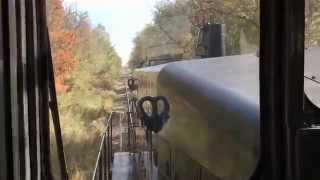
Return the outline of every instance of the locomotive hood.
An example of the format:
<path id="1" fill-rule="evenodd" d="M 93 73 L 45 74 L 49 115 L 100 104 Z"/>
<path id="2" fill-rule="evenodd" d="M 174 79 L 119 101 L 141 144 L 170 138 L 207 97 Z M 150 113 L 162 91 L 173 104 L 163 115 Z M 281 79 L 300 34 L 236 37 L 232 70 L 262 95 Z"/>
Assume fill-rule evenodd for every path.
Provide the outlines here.
<path id="1" fill-rule="evenodd" d="M 181 156 L 184 154 L 200 164 L 211 174 L 219 179 L 230 180 L 237 180 L 248 179 L 254 171 L 257 165 L 259 157 L 260 138 L 259 127 L 259 59 L 254 55 L 242 55 L 238 56 L 233 56 L 174 62 L 163 65 L 140 69 L 136 74 L 140 76 L 139 81 L 141 88 L 140 93 L 147 95 L 157 95 L 164 96 L 169 100 L 171 108 L 170 119 L 159 134 L 162 144 L 168 144 L 168 146 L 174 146 L 177 152 L 177 156 Z M 320 107 L 320 62 L 318 58 L 320 55 L 320 48 L 306 49 L 305 76 L 305 90 L 306 96 L 315 106 Z"/>

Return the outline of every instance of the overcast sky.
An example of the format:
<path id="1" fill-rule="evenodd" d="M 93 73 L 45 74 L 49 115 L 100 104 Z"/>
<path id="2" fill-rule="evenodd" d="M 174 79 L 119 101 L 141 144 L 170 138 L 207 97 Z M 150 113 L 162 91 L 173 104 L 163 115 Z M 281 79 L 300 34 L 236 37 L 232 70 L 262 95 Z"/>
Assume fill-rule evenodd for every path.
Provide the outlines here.
<path id="1" fill-rule="evenodd" d="M 124 64 L 128 61 L 133 44 L 132 41 L 138 31 L 141 31 L 146 24 L 152 22 L 152 12 L 154 6 L 158 0 L 64 0 L 65 4 L 76 3 L 78 8 L 89 13 L 90 18 L 94 24 L 103 24 L 106 28 L 110 36 L 112 42 L 116 49 L 116 50 L 122 59 Z"/>

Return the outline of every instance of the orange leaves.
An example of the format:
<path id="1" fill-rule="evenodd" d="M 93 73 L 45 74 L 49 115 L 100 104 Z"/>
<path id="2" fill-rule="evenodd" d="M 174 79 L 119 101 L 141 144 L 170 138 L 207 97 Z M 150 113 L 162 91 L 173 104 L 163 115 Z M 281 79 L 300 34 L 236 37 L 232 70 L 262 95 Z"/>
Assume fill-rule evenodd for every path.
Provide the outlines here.
<path id="1" fill-rule="evenodd" d="M 63 7 L 62 2 L 61 0 L 49 0 L 47 4 L 47 6 L 48 24 L 51 29 L 60 28 L 63 24 L 63 19 L 65 15 L 65 12 Z"/>
<path id="2" fill-rule="evenodd" d="M 54 61 L 53 61 L 55 73 L 56 81 L 57 88 L 58 92 L 65 92 L 68 88 L 69 87 L 65 84 L 65 80 L 66 80 L 69 78 L 70 74 L 73 70 L 77 62 L 73 56 L 73 54 L 67 49 L 61 49 L 57 48 L 54 52 L 53 50 L 53 57 Z M 63 87 L 64 87 L 64 90 L 63 91 L 59 91 L 58 86 Z"/>
<path id="3" fill-rule="evenodd" d="M 64 48 L 69 48 L 69 49 L 73 47 L 73 46 L 76 41 L 76 39 L 75 32 L 70 31 L 61 29 L 63 30 L 51 31 L 50 33 L 50 37 L 52 42 L 53 47 Z"/>
<path id="4" fill-rule="evenodd" d="M 48 23 L 52 52 L 55 75 L 57 91 L 60 93 L 68 92 L 72 92 L 71 87 L 76 87 L 75 80 L 70 79 L 72 74 L 76 75 L 80 70 L 83 74 L 88 73 L 81 71 L 81 66 L 75 71 L 76 66 L 81 63 L 85 62 L 85 59 L 95 63 L 100 63 L 100 66 L 94 65 L 98 68 L 90 68 L 93 74 L 104 69 L 104 71 L 112 69 L 120 68 L 120 64 L 119 67 L 112 66 L 112 61 L 117 62 L 119 59 L 110 43 L 108 35 L 103 26 L 92 27 L 90 20 L 86 12 L 79 11 L 76 7 L 72 6 L 63 7 L 62 0 L 48 0 L 47 2 Z M 94 77 L 94 75 L 88 75 L 89 78 Z M 90 63 L 85 66 L 90 66 Z"/>
<path id="5" fill-rule="evenodd" d="M 65 82 L 69 77 L 71 73 L 75 67 L 77 60 L 76 62 L 75 56 L 72 51 L 75 45 L 77 39 L 75 30 L 71 28 L 67 28 L 66 24 L 67 22 L 66 14 L 62 4 L 62 0 L 49 0 L 48 5 L 48 21 L 49 31 L 52 49 L 54 67 L 56 80 L 57 92 L 65 92 L 68 90 L 68 86 Z"/>
<path id="6" fill-rule="evenodd" d="M 54 53 L 53 55 L 54 61 L 55 70 L 57 74 L 55 75 L 60 76 L 64 76 L 65 78 L 69 77 L 63 74 L 67 74 L 73 70 L 76 64 L 76 61 L 70 51 L 69 51 L 65 49 L 57 49 Z"/>
<path id="7" fill-rule="evenodd" d="M 56 79 L 55 80 L 55 84 L 57 92 L 62 93 L 64 93 L 68 91 L 69 87 L 70 86 L 64 85 L 63 81 L 59 78 L 58 78 Z"/>

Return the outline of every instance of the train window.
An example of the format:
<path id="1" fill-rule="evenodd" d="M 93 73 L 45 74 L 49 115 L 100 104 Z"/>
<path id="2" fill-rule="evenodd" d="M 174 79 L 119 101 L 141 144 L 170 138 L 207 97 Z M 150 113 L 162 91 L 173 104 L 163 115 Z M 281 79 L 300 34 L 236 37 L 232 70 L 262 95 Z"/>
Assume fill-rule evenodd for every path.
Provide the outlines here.
<path id="1" fill-rule="evenodd" d="M 240 1 L 236 0 L 232 0 L 234 5 L 233 5 L 232 9 L 235 9 L 229 12 L 231 16 L 230 15 L 225 19 L 226 23 L 226 53 L 234 55 L 241 54 L 256 53 L 259 46 L 259 0 L 252 1 L 242 0 Z"/>
<path id="2" fill-rule="evenodd" d="M 320 106 L 320 62 L 318 58 L 320 55 L 320 15 L 319 17 L 320 11 L 320 2 L 317 0 L 306 0 L 305 17 L 306 15 L 305 22 L 305 45 L 306 49 L 305 58 L 305 91 L 307 102 L 311 102 L 311 103 L 319 108 Z"/>
<path id="3" fill-rule="evenodd" d="M 320 23 L 319 18 L 320 8 L 320 4 L 319 0 L 305 0 L 305 17 L 306 15 L 305 24 L 305 42 L 306 48 L 317 47 L 319 47 L 320 45 Z"/>

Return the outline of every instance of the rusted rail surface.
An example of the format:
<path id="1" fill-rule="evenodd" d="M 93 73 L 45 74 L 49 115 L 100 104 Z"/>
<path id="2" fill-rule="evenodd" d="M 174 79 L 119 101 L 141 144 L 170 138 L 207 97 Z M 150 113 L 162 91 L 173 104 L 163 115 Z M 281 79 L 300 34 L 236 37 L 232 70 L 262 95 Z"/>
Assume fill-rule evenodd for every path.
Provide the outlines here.
<path id="1" fill-rule="evenodd" d="M 102 136 L 100 143 L 100 146 L 95 166 L 92 177 L 92 180 L 111 180 L 112 176 L 112 170 L 111 172 L 113 156 L 112 143 L 112 125 L 113 119 L 117 113 L 113 112 L 112 112 L 106 120 L 106 129 Z"/>

